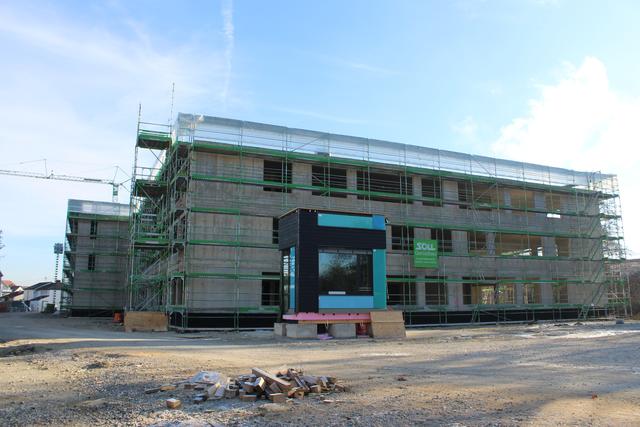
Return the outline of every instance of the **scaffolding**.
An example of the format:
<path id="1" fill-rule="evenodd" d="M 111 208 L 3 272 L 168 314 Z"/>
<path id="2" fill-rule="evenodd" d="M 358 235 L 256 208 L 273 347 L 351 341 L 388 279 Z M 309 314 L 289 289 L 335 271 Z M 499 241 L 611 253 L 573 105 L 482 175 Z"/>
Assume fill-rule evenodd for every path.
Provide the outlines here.
<path id="1" fill-rule="evenodd" d="M 382 141 L 214 117 L 180 114 L 173 126 L 139 122 L 131 194 L 128 310 L 159 310 L 169 313 L 171 326 L 184 329 L 270 326 L 278 316 L 280 301 L 280 259 L 277 247 L 277 217 L 296 207 L 340 210 L 385 215 L 388 220 L 388 304 L 404 310 L 408 324 L 507 322 L 551 318 L 580 318 L 627 315 L 628 289 L 620 270 L 625 253 L 616 175 L 577 171 Z M 418 238 L 438 240 L 440 260 L 438 269 L 415 268 L 412 261 L 413 240 Z"/>
<path id="2" fill-rule="evenodd" d="M 117 311 L 121 311 L 125 301 L 124 284 L 126 280 L 126 271 L 129 235 L 128 230 L 129 210 L 127 205 L 105 202 L 77 200 L 68 200 L 64 251 L 61 310 L 69 311 L 72 315 L 81 316 L 109 315 Z"/>

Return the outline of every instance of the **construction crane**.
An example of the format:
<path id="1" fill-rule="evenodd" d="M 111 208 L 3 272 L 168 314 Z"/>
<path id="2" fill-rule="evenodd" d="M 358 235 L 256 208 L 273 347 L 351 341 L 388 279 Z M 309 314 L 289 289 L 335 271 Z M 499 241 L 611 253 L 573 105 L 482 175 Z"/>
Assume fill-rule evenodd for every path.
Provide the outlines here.
<path id="1" fill-rule="evenodd" d="M 112 202 L 118 202 L 118 190 L 126 181 L 119 183 L 115 181 L 115 175 L 113 180 L 97 178 L 93 178 L 67 175 L 55 174 L 53 172 L 49 172 L 46 168 L 46 159 L 45 158 L 37 161 L 44 161 L 45 167 L 45 173 L 30 172 L 24 171 L 8 170 L 0 169 L 0 175 L 5 175 L 22 177 L 43 179 L 52 180 L 57 180 L 93 184 L 99 184 L 110 185 L 112 188 Z M 122 169 L 115 165 L 117 175 L 117 171 Z"/>

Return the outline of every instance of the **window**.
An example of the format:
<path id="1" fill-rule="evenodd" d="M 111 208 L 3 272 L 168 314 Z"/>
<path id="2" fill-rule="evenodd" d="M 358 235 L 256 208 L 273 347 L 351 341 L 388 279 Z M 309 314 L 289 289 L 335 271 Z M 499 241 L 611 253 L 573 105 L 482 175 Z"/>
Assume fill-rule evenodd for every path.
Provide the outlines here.
<path id="1" fill-rule="evenodd" d="M 500 283 L 495 286 L 495 298 L 496 304 L 515 304 L 515 288 L 514 284 Z"/>
<path id="2" fill-rule="evenodd" d="M 492 206 L 494 203 L 494 197 L 496 194 L 496 190 L 495 186 L 482 183 L 476 183 L 465 181 L 458 181 L 458 194 L 459 208 L 464 209 L 468 209 L 472 207 L 477 210 L 483 210 L 490 211 Z"/>
<path id="3" fill-rule="evenodd" d="M 487 255 L 487 236 L 485 232 L 472 231 L 468 233 L 469 245 L 469 253 L 476 255 Z"/>
<path id="4" fill-rule="evenodd" d="M 262 272 L 263 277 L 270 277 L 268 278 L 263 278 L 262 281 L 261 306 L 278 306 L 280 302 L 280 288 L 279 273 L 267 272 Z"/>
<path id="5" fill-rule="evenodd" d="M 442 202 L 441 179 L 438 177 L 431 177 L 429 178 L 423 178 L 421 182 L 422 186 L 422 197 L 425 198 L 439 199 L 437 200 L 422 201 L 423 205 L 428 206 L 442 206 Z"/>
<path id="6" fill-rule="evenodd" d="M 545 193 L 545 202 L 546 210 L 550 212 L 562 212 L 563 210 L 562 196 L 560 194 L 550 193 Z"/>
<path id="7" fill-rule="evenodd" d="M 413 195 L 412 177 L 402 174 L 380 173 L 374 173 L 367 171 L 357 171 L 357 190 L 360 191 L 375 193 L 389 193 L 391 196 L 383 196 L 372 194 L 362 195 L 358 195 L 358 199 L 368 199 L 378 201 L 385 201 L 405 203 L 409 201 L 408 197 Z M 393 195 L 399 195 L 395 198 Z"/>
<path id="8" fill-rule="evenodd" d="M 568 304 L 568 285 L 566 279 L 558 279 L 557 283 L 553 283 L 553 300 L 555 304 Z"/>
<path id="9" fill-rule="evenodd" d="M 321 249 L 319 252 L 319 286 L 321 295 L 373 295 L 373 286 L 372 279 L 373 275 L 372 252 L 367 250 Z"/>
<path id="10" fill-rule="evenodd" d="M 415 279 L 413 276 L 399 276 L 391 275 L 387 277 L 387 305 L 401 305 L 405 306 L 416 305 L 417 297 Z"/>
<path id="11" fill-rule="evenodd" d="M 523 286 L 523 304 L 541 304 L 541 288 L 539 283 L 525 283 Z M 528 279 L 531 280 L 537 280 L 535 279 Z"/>
<path id="12" fill-rule="evenodd" d="M 321 191 L 313 191 L 311 195 L 336 197 L 341 198 L 346 198 L 347 194 L 343 192 L 335 192 L 331 189 L 347 189 L 347 170 L 330 167 L 313 165 L 312 168 L 312 186 L 325 188 Z"/>
<path id="13" fill-rule="evenodd" d="M 98 227 L 98 221 L 96 220 L 91 220 L 90 227 L 90 237 L 91 239 L 95 239 L 97 235 Z"/>
<path id="14" fill-rule="evenodd" d="M 263 176 L 263 180 L 266 181 L 284 184 L 292 184 L 292 172 L 291 174 L 292 167 L 291 163 L 287 163 L 282 161 L 272 161 L 264 160 Z M 273 192 L 285 192 L 289 193 L 292 191 L 284 185 L 279 185 L 275 186 L 264 186 L 262 190 Z"/>
<path id="15" fill-rule="evenodd" d="M 78 223 L 77 219 L 73 218 L 72 218 L 70 219 L 69 220 L 69 232 L 73 234 L 77 233 L 78 229 Z"/>
<path id="16" fill-rule="evenodd" d="M 94 254 L 89 254 L 88 257 L 88 265 L 87 267 L 89 271 L 94 271 L 96 266 L 96 255 Z"/>
<path id="17" fill-rule="evenodd" d="M 502 298 L 496 283 L 491 283 L 491 281 L 496 281 L 496 278 L 463 277 L 464 282 L 463 285 L 463 304 L 470 305 L 495 305 L 497 300 L 505 301 L 508 296 L 509 290 L 500 290 L 507 292 L 507 296 Z M 482 282 L 480 283 L 472 283 L 475 281 Z M 513 293 L 513 287 L 510 292 Z"/>
<path id="18" fill-rule="evenodd" d="M 535 195 L 534 191 L 514 188 L 509 190 L 510 194 L 511 207 L 524 210 L 529 209 L 533 209 L 535 206 Z"/>
<path id="19" fill-rule="evenodd" d="M 504 256 L 543 256 L 542 240 L 540 236 L 535 236 L 523 234 L 514 234 L 496 233 L 496 237 L 495 241 L 496 247 L 496 254 Z"/>
<path id="20" fill-rule="evenodd" d="M 278 244 L 279 242 L 279 219 L 275 216 L 272 220 L 272 244 Z"/>
<path id="21" fill-rule="evenodd" d="M 406 226 L 399 226 L 393 225 L 391 226 L 392 242 L 392 250 L 409 250 L 413 248 L 414 231 L 414 227 Z"/>
<path id="22" fill-rule="evenodd" d="M 448 301 L 447 294 L 447 290 L 446 277 L 434 276 L 425 276 L 425 303 L 428 305 L 447 305 Z"/>
<path id="23" fill-rule="evenodd" d="M 570 242 L 568 238 L 564 238 L 556 237 L 555 240 L 555 256 L 562 257 L 569 257 L 570 255 Z"/>
<path id="24" fill-rule="evenodd" d="M 449 253 L 453 252 L 452 237 L 452 231 L 448 229 L 431 229 L 431 240 L 438 240 L 438 251 L 442 253 Z"/>

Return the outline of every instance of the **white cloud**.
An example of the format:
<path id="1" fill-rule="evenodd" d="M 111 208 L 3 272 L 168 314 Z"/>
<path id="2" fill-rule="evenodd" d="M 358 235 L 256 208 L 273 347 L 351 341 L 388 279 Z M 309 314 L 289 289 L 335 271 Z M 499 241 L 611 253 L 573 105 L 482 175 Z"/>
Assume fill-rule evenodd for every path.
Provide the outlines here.
<path id="1" fill-rule="evenodd" d="M 233 27 L 230 15 L 224 15 L 222 32 L 210 31 L 205 34 L 190 32 L 177 44 L 158 37 L 128 16 L 95 22 L 65 14 L 62 8 L 42 4 L 36 8 L 20 3 L 0 3 L 0 46 L 4 60 L 0 72 L 0 126 L 4 131 L 0 140 L 1 168 L 42 171 L 41 164 L 19 164 L 27 160 L 47 158 L 49 169 L 59 174 L 112 178 L 114 164 L 129 172 L 132 166 L 138 103 L 142 103 L 144 121 L 163 121 L 169 118 L 172 82 L 176 85 L 176 111 L 195 111 L 223 104 L 223 100 L 233 100 L 230 63 L 226 60 L 232 53 Z M 0 211 L 0 228 L 5 231 L 6 243 L 0 268 L 14 280 L 27 283 L 40 279 L 52 270 L 51 244 L 63 238 L 67 198 L 78 198 L 111 201 L 111 187 L 5 177 L 0 175 L 3 207 Z M 25 241 L 44 246 L 40 253 L 35 245 L 25 249 Z M 128 203 L 126 191 L 121 191 L 120 201 Z"/>
<path id="2" fill-rule="evenodd" d="M 529 101 L 529 111 L 525 116 L 516 118 L 501 129 L 499 137 L 491 147 L 496 156 L 581 170 L 598 171 L 617 174 L 619 178 L 627 246 L 635 252 L 635 256 L 640 255 L 640 225 L 636 219 L 640 208 L 640 201 L 637 197 L 640 180 L 640 164 L 635 146 L 640 139 L 640 97 L 630 97 L 615 91 L 610 87 L 606 67 L 598 58 L 588 57 L 578 66 L 565 64 L 562 78 L 554 85 L 540 85 L 540 96 Z"/>

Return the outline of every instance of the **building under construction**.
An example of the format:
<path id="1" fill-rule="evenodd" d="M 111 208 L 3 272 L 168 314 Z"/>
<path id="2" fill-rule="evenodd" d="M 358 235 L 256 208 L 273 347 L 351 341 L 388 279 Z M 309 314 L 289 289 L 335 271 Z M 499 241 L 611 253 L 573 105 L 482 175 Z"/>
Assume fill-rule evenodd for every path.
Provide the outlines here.
<path id="1" fill-rule="evenodd" d="M 63 298 L 61 304 L 61 309 L 70 311 L 73 316 L 109 315 L 117 311 L 121 311 L 125 303 L 125 285 L 127 278 L 127 257 L 129 246 L 129 206 L 115 203 L 79 200 L 69 200 L 67 212 L 63 270 Z"/>
<path id="2" fill-rule="evenodd" d="M 380 215 L 386 219 L 386 259 L 387 305 L 404 311 L 407 324 L 473 323 L 597 317 L 625 313 L 628 303 L 619 263 L 624 259 L 623 233 L 616 176 L 597 172 L 583 172 L 356 137 L 205 116 L 180 114 L 172 127 L 139 123 L 131 198 L 129 265 L 126 308 L 130 311 L 165 311 L 175 329 L 269 327 L 280 317 L 282 303 L 282 258 L 279 249 L 278 218 L 295 207 Z M 417 261 L 416 243 L 438 246 L 431 265 Z"/>

